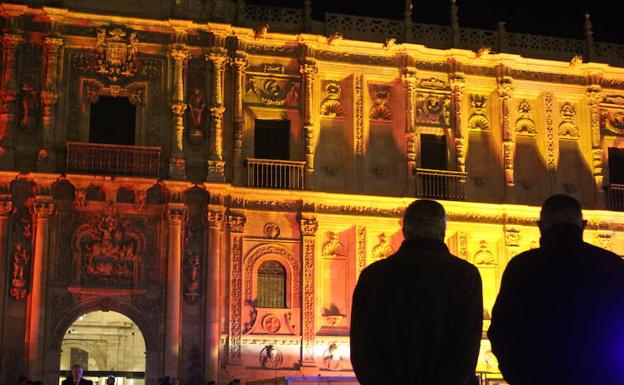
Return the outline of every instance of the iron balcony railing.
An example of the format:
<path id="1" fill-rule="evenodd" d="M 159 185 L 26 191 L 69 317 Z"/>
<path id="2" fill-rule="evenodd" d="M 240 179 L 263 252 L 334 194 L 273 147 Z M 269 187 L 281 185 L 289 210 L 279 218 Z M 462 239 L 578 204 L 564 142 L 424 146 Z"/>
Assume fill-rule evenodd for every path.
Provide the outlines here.
<path id="1" fill-rule="evenodd" d="M 148 177 L 151 178 L 158 178 L 160 166 L 160 147 L 151 147 L 87 143 L 75 142 L 67 142 L 67 169 L 68 173 L 103 175 Z"/>
<path id="2" fill-rule="evenodd" d="M 252 187 L 303 190 L 304 186 L 304 161 L 295 161 L 267 159 L 247 158 L 247 186 Z"/>
<path id="3" fill-rule="evenodd" d="M 610 184 L 608 187 L 608 209 L 616 211 L 624 211 L 624 184 Z"/>
<path id="4" fill-rule="evenodd" d="M 416 182 L 416 193 L 417 197 L 450 200 L 465 200 L 465 187 L 467 174 L 463 172 L 425 169 L 415 168 Z"/>

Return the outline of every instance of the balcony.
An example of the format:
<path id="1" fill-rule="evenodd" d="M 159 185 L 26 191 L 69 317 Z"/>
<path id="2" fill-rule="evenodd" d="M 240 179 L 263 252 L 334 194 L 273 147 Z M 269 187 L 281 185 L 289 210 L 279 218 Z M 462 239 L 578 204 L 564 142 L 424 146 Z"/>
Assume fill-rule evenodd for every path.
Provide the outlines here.
<path id="1" fill-rule="evenodd" d="M 457 200 L 461 201 L 465 200 L 465 187 L 467 174 L 462 172 L 452 171 L 424 169 L 419 168 L 415 169 L 416 181 L 416 196 L 422 198 L 426 198 L 448 200 Z"/>
<path id="2" fill-rule="evenodd" d="M 251 187 L 300 190 L 304 190 L 304 161 L 294 161 L 265 159 L 247 158 L 247 185 Z"/>
<path id="3" fill-rule="evenodd" d="M 624 211 L 624 184 L 610 184 L 608 187 L 608 209 L 616 211 Z"/>
<path id="4" fill-rule="evenodd" d="M 150 147 L 119 145 L 100 144 L 75 142 L 67 142 L 67 173 L 102 175 L 121 176 L 129 176 L 153 178 L 158 178 L 160 165 L 160 147 Z"/>

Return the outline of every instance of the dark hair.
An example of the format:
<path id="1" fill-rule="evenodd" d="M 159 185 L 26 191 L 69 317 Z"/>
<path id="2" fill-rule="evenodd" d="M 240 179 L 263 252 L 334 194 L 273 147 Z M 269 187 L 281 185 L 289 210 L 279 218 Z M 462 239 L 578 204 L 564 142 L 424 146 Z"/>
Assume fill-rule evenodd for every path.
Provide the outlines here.
<path id="1" fill-rule="evenodd" d="M 446 214 L 443 206 L 438 202 L 431 200 L 416 200 L 409 205 L 405 211 L 403 219 L 403 231 L 406 239 L 417 237 L 427 237 L 438 238 L 444 235 Z"/>
<path id="2" fill-rule="evenodd" d="M 573 197 L 565 194 L 556 194 L 548 198 L 543 202 L 540 214 L 540 220 L 544 229 L 563 223 L 570 224 L 582 225 L 582 216 L 581 205 L 579 201 Z"/>

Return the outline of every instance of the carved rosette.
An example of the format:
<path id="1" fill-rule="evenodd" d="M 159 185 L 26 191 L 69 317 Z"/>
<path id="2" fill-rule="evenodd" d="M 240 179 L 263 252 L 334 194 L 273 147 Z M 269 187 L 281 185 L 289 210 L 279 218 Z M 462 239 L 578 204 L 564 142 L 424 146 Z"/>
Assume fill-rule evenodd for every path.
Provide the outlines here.
<path id="1" fill-rule="evenodd" d="M 303 286 L 302 299 L 303 303 L 302 310 L 302 364 L 313 365 L 315 360 L 314 350 L 315 342 L 315 324 L 314 319 L 315 314 L 314 285 L 315 253 L 315 236 L 318 229 L 318 221 L 316 217 L 301 215 L 299 219 L 302 238 L 303 281 Z"/>

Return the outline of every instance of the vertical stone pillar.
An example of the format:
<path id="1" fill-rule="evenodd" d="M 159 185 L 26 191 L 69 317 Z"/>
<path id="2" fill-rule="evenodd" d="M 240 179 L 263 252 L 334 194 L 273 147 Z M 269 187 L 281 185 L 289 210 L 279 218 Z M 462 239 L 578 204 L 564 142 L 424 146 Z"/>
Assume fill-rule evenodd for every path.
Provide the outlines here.
<path id="1" fill-rule="evenodd" d="M 37 159 L 37 167 L 39 171 L 55 171 L 56 167 L 56 154 L 53 147 L 54 141 L 54 132 L 56 117 L 56 107 L 58 100 L 59 55 L 64 41 L 60 38 L 46 37 L 43 44 L 44 52 L 45 68 L 43 86 L 40 97 L 41 97 L 42 114 L 41 118 L 42 136 L 42 146 Z"/>
<path id="2" fill-rule="evenodd" d="M 367 259 L 366 250 L 366 242 L 367 232 L 366 227 L 361 225 L 357 225 L 356 228 L 356 279 L 361 272 L 366 266 Z"/>
<path id="3" fill-rule="evenodd" d="M 8 268 L 9 264 L 7 263 L 8 259 L 6 253 L 7 250 L 8 228 L 7 224 L 9 216 L 12 213 L 13 209 L 12 201 L 10 199 L 10 195 L 4 195 L 0 197 L 0 287 L 4 289 L 6 287 L 6 279 L 9 273 Z M 3 346 L 3 336 L 5 312 L 5 306 L 4 306 L 7 295 L 3 292 L 0 296 L 0 353 Z"/>
<path id="4" fill-rule="evenodd" d="M 452 121 L 451 121 L 453 132 L 456 156 L 456 170 L 462 172 L 466 172 L 466 127 L 462 127 L 462 95 L 465 84 L 465 77 L 463 73 L 458 71 L 453 71 L 449 76 L 449 81 L 451 89 L 451 103 Z M 458 67 L 459 63 L 454 61 L 453 62 L 454 66 Z"/>
<path id="5" fill-rule="evenodd" d="M 304 375 L 313 375 L 316 373 L 303 369 L 306 367 L 311 368 L 316 368 L 315 357 L 315 305 L 315 243 L 316 233 L 318 229 L 318 221 L 316 217 L 301 213 L 299 219 L 301 235 L 301 244 L 302 274 L 303 279 L 302 284 L 302 340 L 301 361 L 302 371 Z"/>
<path id="6" fill-rule="evenodd" d="M 207 176 L 207 181 L 218 182 L 223 182 L 225 179 L 224 168 L 225 164 L 223 156 L 223 115 L 225 111 L 224 100 L 224 80 L 227 58 L 227 52 L 222 48 L 214 48 L 213 51 L 206 55 L 206 60 L 212 64 L 212 75 L 211 106 L 209 111 L 211 116 L 210 127 L 210 137 L 207 167 L 208 171 Z"/>
<path id="7" fill-rule="evenodd" d="M 520 245 L 520 232 L 518 229 L 505 225 L 504 230 L 504 235 L 506 251 L 506 261 L 504 261 L 505 265 L 514 257 L 521 252 Z M 501 272 L 506 266 L 501 266 Z"/>
<path id="8" fill-rule="evenodd" d="M 364 125 L 365 118 L 364 117 L 364 77 L 360 74 L 354 74 L 354 92 L 353 96 L 354 104 L 354 142 L 355 164 L 355 178 L 356 192 L 360 193 L 363 192 L 364 187 L 363 183 L 364 175 L 363 169 L 364 165 L 364 148 L 365 144 Z"/>
<path id="9" fill-rule="evenodd" d="M 314 112 L 313 114 L 314 102 L 314 87 L 316 76 L 318 69 L 315 62 L 309 60 L 300 66 L 300 72 L 302 76 L 303 120 L 302 122 L 304 134 L 305 164 L 305 176 L 304 185 L 306 190 L 313 189 L 314 183 L 314 171 L 315 135 Z"/>
<path id="10" fill-rule="evenodd" d="M 506 191 L 506 197 L 508 201 L 512 199 L 513 189 L 515 185 L 514 172 L 515 144 L 515 134 L 511 119 L 511 101 L 513 89 L 513 80 L 509 75 L 509 69 L 500 64 L 497 70 L 498 74 L 497 81 L 497 90 L 500 98 L 501 112 L 502 142 L 503 163 Z"/>
<path id="11" fill-rule="evenodd" d="M 15 150 L 13 149 L 16 124 L 15 126 L 17 88 L 16 75 L 16 54 L 18 46 L 23 42 L 24 38 L 20 35 L 6 33 L 0 38 L 2 42 L 2 72 L 0 75 L 0 167 L 7 169 L 13 169 L 15 162 Z"/>
<path id="12" fill-rule="evenodd" d="M 417 77 L 415 67 L 404 67 L 402 75 L 405 89 L 406 107 L 406 125 L 405 129 L 406 145 L 406 175 L 407 187 L 406 196 L 413 196 L 415 193 L 415 178 L 414 173 L 416 166 L 416 99 Z"/>
<path id="13" fill-rule="evenodd" d="M 228 365 L 241 366 L 241 341 L 242 331 L 241 327 L 242 321 L 242 270 L 243 248 L 244 229 L 246 222 L 245 216 L 241 214 L 229 213 L 226 218 L 229 235 L 229 246 L 230 264 L 229 268 L 230 276 L 230 290 L 229 297 L 230 301 L 229 318 Z"/>
<path id="14" fill-rule="evenodd" d="M 591 139 L 592 153 L 592 170 L 595 186 L 595 199 L 596 203 L 600 208 L 605 205 L 604 193 L 603 162 L 603 157 L 602 142 L 600 130 L 600 111 L 599 104 L 602 98 L 602 89 L 598 82 L 594 81 L 590 78 L 590 84 L 587 88 L 585 96 L 590 118 Z"/>
<path id="15" fill-rule="evenodd" d="M 220 281 L 219 277 L 221 266 L 221 233 L 223 224 L 224 216 L 222 208 L 218 209 L 212 209 L 208 211 L 209 233 L 209 246 L 206 281 L 206 339 L 205 348 L 207 352 L 206 359 L 206 366 L 205 378 L 208 382 L 212 380 L 217 381 L 219 365 L 220 332 L 220 309 L 219 305 L 220 291 Z"/>
<path id="16" fill-rule="evenodd" d="M 27 330 L 27 364 L 28 378 L 37 379 L 42 378 L 43 370 L 42 364 L 43 360 L 45 319 L 46 277 L 48 270 L 47 266 L 48 246 L 48 222 L 53 210 L 53 205 L 50 196 L 37 196 L 33 209 L 36 222 L 35 236 L 32 266 L 32 285 L 28 303 L 28 318 L 29 322 Z"/>
<path id="17" fill-rule="evenodd" d="M 233 109 L 234 115 L 233 154 L 232 161 L 232 183 L 239 186 L 242 182 L 243 166 L 242 151 L 244 123 L 244 109 L 245 73 L 248 63 L 246 54 L 242 53 L 239 53 L 230 61 L 234 68 L 234 107 Z"/>
<path id="18" fill-rule="evenodd" d="M 544 99 L 545 123 L 546 134 L 546 138 L 547 160 L 546 158 L 548 176 L 550 191 L 551 193 L 557 191 L 557 172 L 556 174 L 557 164 L 558 144 L 555 136 L 553 116 L 553 92 L 544 92 Z"/>
<path id="19" fill-rule="evenodd" d="M 173 117 L 173 134 L 170 153 L 169 174 L 172 179 L 186 179 L 184 151 L 184 117 L 187 106 L 184 99 L 185 94 L 184 70 L 190 55 L 189 50 L 183 45 L 177 45 L 169 51 L 169 55 L 174 61 L 173 93 L 172 98 L 171 109 Z"/>
<path id="20" fill-rule="evenodd" d="M 180 347 L 181 335 L 181 287 L 182 247 L 182 228 L 185 217 L 184 205 L 180 203 L 169 203 L 166 214 L 169 226 L 169 237 L 167 267 L 166 304 L 166 317 L 165 321 L 164 374 L 171 377 L 178 377 L 180 355 L 181 351 Z"/>

